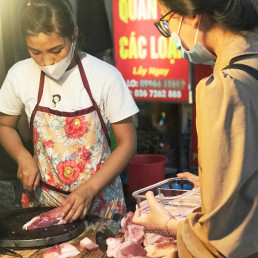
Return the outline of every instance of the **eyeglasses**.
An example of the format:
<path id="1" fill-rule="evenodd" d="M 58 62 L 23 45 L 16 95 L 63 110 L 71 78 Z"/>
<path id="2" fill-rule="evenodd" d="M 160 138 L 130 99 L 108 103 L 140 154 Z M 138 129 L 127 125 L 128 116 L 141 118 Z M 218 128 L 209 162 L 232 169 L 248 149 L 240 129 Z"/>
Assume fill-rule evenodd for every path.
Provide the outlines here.
<path id="1" fill-rule="evenodd" d="M 171 32 L 169 27 L 168 22 L 170 19 L 166 20 L 163 19 L 168 16 L 168 15 L 172 13 L 172 11 L 170 11 L 163 16 L 156 22 L 154 24 L 160 33 L 165 37 L 169 37 L 171 36 Z"/>

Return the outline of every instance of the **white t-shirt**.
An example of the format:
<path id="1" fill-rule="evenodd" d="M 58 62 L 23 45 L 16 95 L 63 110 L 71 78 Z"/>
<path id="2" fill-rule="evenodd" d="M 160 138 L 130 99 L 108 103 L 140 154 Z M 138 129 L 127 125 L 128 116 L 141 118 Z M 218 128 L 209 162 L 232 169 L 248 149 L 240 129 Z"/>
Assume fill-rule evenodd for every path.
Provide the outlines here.
<path id="1" fill-rule="evenodd" d="M 104 120 L 113 123 L 118 122 L 135 114 L 139 111 L 125 82 L 120 72 L 113 66 L 88 54 L 80 53 L 82 60 L 82 64 L 88 80 L 93 97 L 100 109 Z M 10 115 L 20 115 L 24 107 L 29 121 L 37 101 L 41 70 L 32 58 L 28 58 L 15 64 L 9 71 L 0 91 L 0 112 Z M 93 105 L 83 85 L 78 67 L 77 65 L 65 73 L 57 82 L 46 75 L 45 80 L 43 94 L 40 105 L 46 107 L 60 111 L 71 112 L 83 109 Z M 59 102 L 53 103 L 53 95 L 59 95 L 61 98 Z M 54 98 L 58 101 L 59 98 Z"/>

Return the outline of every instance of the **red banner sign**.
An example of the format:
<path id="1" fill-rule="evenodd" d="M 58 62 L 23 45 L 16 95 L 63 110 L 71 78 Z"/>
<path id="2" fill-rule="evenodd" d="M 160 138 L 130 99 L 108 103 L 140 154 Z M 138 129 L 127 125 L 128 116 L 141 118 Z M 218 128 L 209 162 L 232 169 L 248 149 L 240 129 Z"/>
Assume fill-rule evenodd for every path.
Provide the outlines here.
<path id="1" fill-rule="evenodd" d="M 172 101 L 175 102 L 188 102 L 188 62 L 183 59 L 175 46 L 171 37 L 167 38 L 163 37 L 153 25 L 160 17 L 160 11 L 157 4 L 157 0 L 113 0 L 114 39 L 115 57 L 116 68 L 121 72 L 135 100 L 141 100 Z"/>

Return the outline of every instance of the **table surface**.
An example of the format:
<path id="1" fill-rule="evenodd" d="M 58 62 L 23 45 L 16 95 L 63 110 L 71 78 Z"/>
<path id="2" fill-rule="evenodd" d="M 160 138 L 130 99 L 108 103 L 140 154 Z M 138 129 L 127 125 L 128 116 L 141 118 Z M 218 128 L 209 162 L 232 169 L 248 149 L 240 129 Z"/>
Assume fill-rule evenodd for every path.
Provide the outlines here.
<path id="1" fill-rule="evenodd" d="M 80 235 L 73 239 L 69 241 L 66 242 L 72 244 L 80 251 L 80 254 L 76 256 L 72 256 L 75 258 L 92 257 L 90 258 L 107 258 L 108 256 L 103 252 L 99 249 L 97 249 L 93 251 L 83 250 L 80 246 L 80 240 L 84 238 L 84 237 L 88 237 L 90 239 L 94 242 L 96 242 L 95 238 L 96 234 L 96 229 L 100 229 L 101 225 L 103 226 L 105 223 L 109 223 L 108 218 L 103 224 L 103 219 L 99 218 L 89 224 L 86 222 L 87 227 L 85 229 Z M 42 249 L 19 250 L 13 250 L 16 252 L 20 254 L 25 258 L 38 258 L 42 257 L 43 254 L 46 249 L 47 248 Z M 0 258 L 7 258 L 14 257 L 14 256 L 0 254 Z"/>

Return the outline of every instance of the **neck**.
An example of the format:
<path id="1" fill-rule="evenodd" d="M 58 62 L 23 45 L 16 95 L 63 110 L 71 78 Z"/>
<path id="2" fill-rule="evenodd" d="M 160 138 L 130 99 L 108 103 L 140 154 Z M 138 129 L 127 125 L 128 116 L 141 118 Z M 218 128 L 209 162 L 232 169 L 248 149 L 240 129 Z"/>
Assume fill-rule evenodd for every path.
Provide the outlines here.
<path id="1" fill-rule="evenodd" d="M 233 32 L 227 31 L 225 30 L 220 27 L 215 27 L 213 28 L 212 28 L 209 34 L 207 41 L 207 45 L 211 52 L 213 52 L 217 57 L 215 68 L 216 71 L 216 69 L 220 69 L 224 67 L 228 64 L 228 61 L 224 56 L 223 52 L 225 48 L 226 47 L 232 43 L 236 37 L 240 37 L 239 36 L 232 33 Z"/>
<path id="2" fill-rule="evenodd" d="M 201 42 L 211 53 L 217 56 L 217 60 L 216 62 L 221 59 L 224 60 L 222 54 L 223 56 L 223 51 L 225 47 L 229 45 L 234 39 L 236 36 L 231 32 L 222 28 L 222 27 L 214 25 L 214 24 L 207 15 L 203 14 L 201 17 L 200 27 L 199 29 L 197 41 Z"/>

